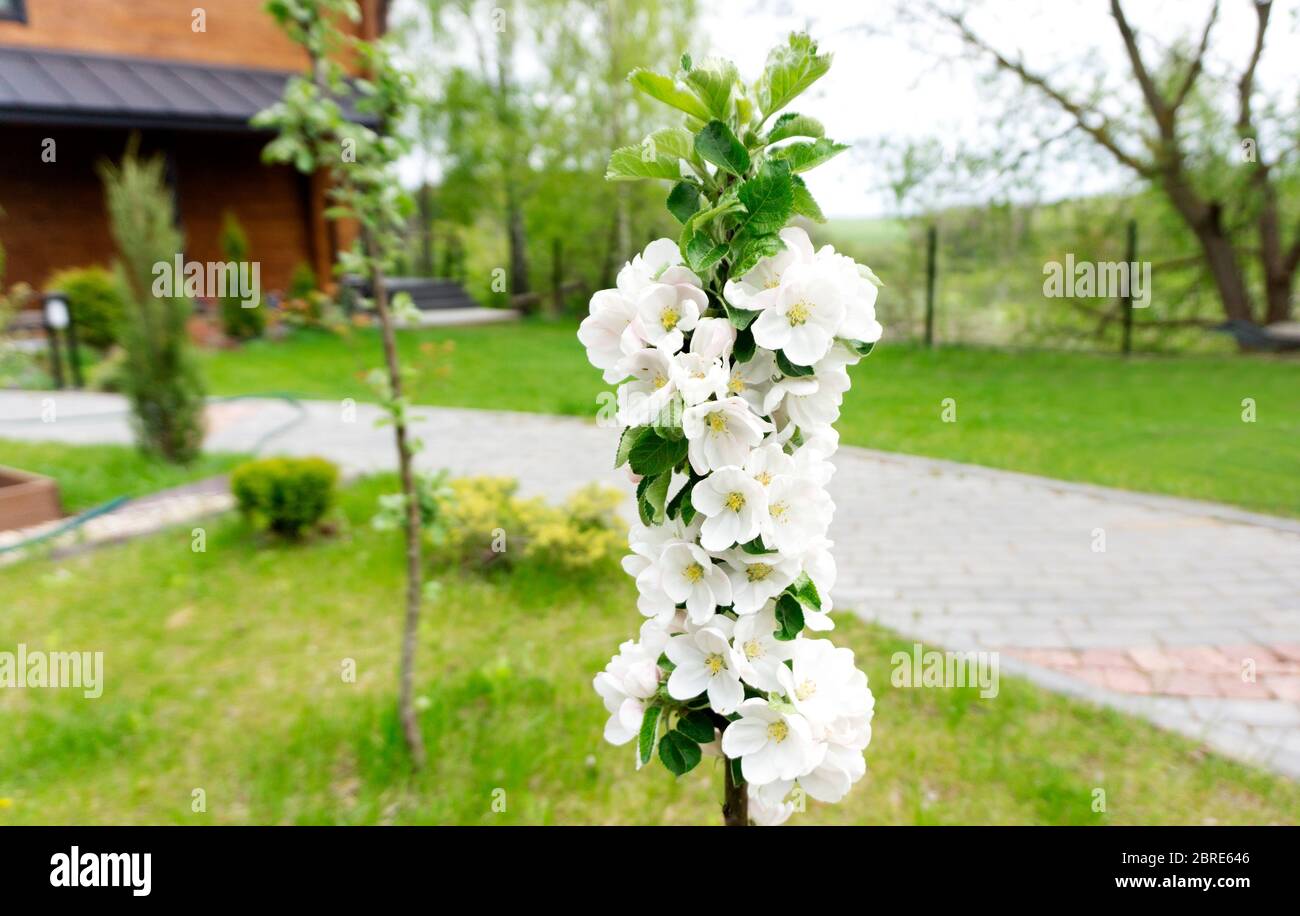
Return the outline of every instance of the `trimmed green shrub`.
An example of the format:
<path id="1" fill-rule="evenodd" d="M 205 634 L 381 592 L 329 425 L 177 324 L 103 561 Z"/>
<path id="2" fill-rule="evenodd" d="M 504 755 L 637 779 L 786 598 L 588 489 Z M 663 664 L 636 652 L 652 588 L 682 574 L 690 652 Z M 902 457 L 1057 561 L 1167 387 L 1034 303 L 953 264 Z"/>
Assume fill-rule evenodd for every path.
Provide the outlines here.
<path id="1" fill-rule="evenodd" d="M 236 467 L 231 476 L 231 489 L 242 512 L 255 524 L 269 528 L 273 533 L 292 538 L 300 537 L 303 531 L 319 522 L 334 503 L 339 470 L 333 463 L 321 458 L 302 458 L 276 457 L 246 462 Z"/>
<path id="2" fill-rule="evenodd" d="M 317 277 L 311 266 L 305 262 L 298 262 L 291 276 L 288 297 L 292 299 L 305 299 L 317 290 Z"/>
<path id="3" fill-rule="evenodd" d="M 105 162 L 101 166 L 111 233 L 119 254 L 115 267 L 127 306 L 120 330 L 120 342 L 126 354 L 120 383 L 131 404 L 137 440 L 142 450 L 173 462 L 187 463 L 199 454 L 203 438 L 202 419 L 205 406 L 203 384 L 189 346 L 187 323 L 193 305 L 174 289 L 156 288 L 155 265 L 172 263 L 183 247 L 183 238 L 176 226 L 173 197 L 164 177 L 164 163 L 162 157 L 139 158 L 134 140 L 118 166 Z"/>
<path id="4" fill-rule="evenodd" d="M 93 265 L 85 267 L 67 269 L 53 274 L 45 284 L 45 292 L 61 292 L 66 298 L 75 324 L 78 342 L 103 351 L 118 342 L 118 330 L 126 310 L 125 298 L 115 276 L 103 267 Z"/>
<path id="5" fill-rule="evenodd" d="M 245 308 L 241 298 L 231 293 L 220 300 L 220 308 L 223 331 L 227 337 L 237 340 L 247 340 L 261 336 L 265 327 L 265 318 L 263 303 L 259 302 L 255 307 Z M 249 245 L 246 233 L 234 213 L 226 212 L 220 239 L 223 256 L 227 262 L 244 263 L 249 260 Z"/>

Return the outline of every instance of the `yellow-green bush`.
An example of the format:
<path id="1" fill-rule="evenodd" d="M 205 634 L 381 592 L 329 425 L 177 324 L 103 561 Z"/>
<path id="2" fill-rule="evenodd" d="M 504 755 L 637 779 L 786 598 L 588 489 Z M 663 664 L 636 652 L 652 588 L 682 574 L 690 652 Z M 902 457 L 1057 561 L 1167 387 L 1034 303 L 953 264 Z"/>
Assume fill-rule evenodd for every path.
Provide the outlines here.
<path id="1" fill-rule="evenodd" d="M 553 506 L 543 498 L 520 498 L 517 481 L 507 478 L 475 477 L 452 480 L 440 507 L 438 523 L 431 528 L 435 559 L 482 565 L 513 562 L 523 558 L 571 571 L 588 569 L 621 556 L 626 546 L 625 532 L 616 512 L 622 496 L 614 489 L 594 484 L 573 493 L 563 504 Z"/>
<path id="2" fill-rule="evenodd" d="M 236 467 L 231 476 L 231 489 L 242 512 L 256 524 L 263 525 L 279 535 L 298 538 L 305 529 L 318 523 L 334 502 L 339 471 L 333 463 L 321 458 L 285 458 L 262 459 L 246 462 Z"/>

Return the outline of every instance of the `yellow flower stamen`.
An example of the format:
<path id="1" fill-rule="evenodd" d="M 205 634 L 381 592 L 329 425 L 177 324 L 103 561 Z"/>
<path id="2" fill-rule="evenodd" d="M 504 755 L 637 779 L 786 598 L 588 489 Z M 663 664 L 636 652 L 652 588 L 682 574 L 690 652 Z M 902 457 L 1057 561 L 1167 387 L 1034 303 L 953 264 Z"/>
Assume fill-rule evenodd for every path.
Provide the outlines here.
<path id="1" fill-rule="evenodd" d="M 767 731 L 768 737 L 775 742 L 780 743 L 785 740 L 789 732 L 789 727 L 782 719 L 769 724 Z"/>
<path id="2" fill-rule="evenodd" d="M 747 659 L 752 660 L 764 656 L 764 650 L 758 639 L 754 638 L 745 643 L 743 647 Z"/>
<path id="3" fill-rule="evenodd" d="M 812 312 L 812 306 L 804 300 L 800 300 L 792 305 L 787 313 L 787 318 L 791 326 L 797 326 L 805 324 L 811 316 Z"/>
<path id="4" fill-rule="evenodd" d="M 727 431 L 727 423 L 725 415 L 720 411 L 715 411 L 709 414 L 708 423 L 710 430 L 715 433 L 721 433 Z"/>
<path id="5" fill-rule="evenodd" d="M 807 700 L 816 693 L 816 683 L 806 679 L 799 684 L 795 691 L 796 697 L 800 700 Z"/>
<path id="6" fill-rule="evenodd" d="M 769 509 L 769 513 L 772 518 L 779 522 L 783 522 L 788 509 L 788 504 L 784 502 L 772 503 Z"/>
<path id="7" fill-rule="evenodd" d="M 772 474 L 767 471 L 762 471 L 754 475 L 754 479 L 761 483 L 762 485 L 767 486 L 772 481 Z"/>
<path id="8" fill-rule="evenodd" d="M 730 379 L 727 386 L 728 395 L 738 395 L 744 392 L 746 388 L 746 384 L 743 378 L 738 374 L 733 374 Z"/>
<path id="9" fill-rule="evenodd" d="M 675 307 L 670 307 L 665 309 L 661 313 L 661 323 L 665 331 L 673 330 L 676 326 L 679 320 L 680 316 Z"/>
<path id="10" fill-rule="evenodd" d="M 746 500 L 744 494 L 739 492 L 731 492 L 726 496 L 725 504 L 730 511 L 739 512 L 745 505 Z"/>
<path id="11" fill-rule="evenodd" d="M 661 373 L 656 373 L 652 381 L 653 388 L 657 390 L 662 388 L 668 383 L 668 379 Z"/>
<path id="12" fill-rule="evenodd" d="M 722 655 L 714 653 L 707 656 L 705 660 L 706 667 L 712 675 L 716 675 L 726 666 Z"/>
<path id="13" fill-rule="evenodd" d="M 746 570 L 748 581 L 752 582 L 763 581 L 770 575 L 773 570 L 771 565 L 764 563 L 756 563 L 752 564 L 748 564 Z"/>
<path id="14" fill-rule="evenodd" d="M 697 584 L 703 578 L 704 570 L 702 566 L 698 563 L 693 563 L 683 570 L 683 575 L 686 580 L 693 584 Z"/>

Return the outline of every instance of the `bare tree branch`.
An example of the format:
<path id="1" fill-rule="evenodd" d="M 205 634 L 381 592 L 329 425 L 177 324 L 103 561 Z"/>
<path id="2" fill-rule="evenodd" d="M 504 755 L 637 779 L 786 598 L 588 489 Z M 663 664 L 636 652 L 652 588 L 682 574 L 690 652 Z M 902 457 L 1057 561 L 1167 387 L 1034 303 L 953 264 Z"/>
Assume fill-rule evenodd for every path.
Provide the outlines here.
<path id="1" fill-rule="evenodd" d="M 1156 122 L 1162 138 L 1167 142 L 1174 139 L 1174 123 L 1173 112 L 1160 92 L 1142 59 L 1135 32 L 1127 20 L 1119 0 L 1110 0 L 1111 13 L 1115 19 L 1135 76 L 1150 110 Z"/>
<path id="2" fill-rule="evenodd" d="M 1035 88 L 1052 100 L 1059 107 L 1073 117 L 1078 127 L 1109 152 L 1121 163 L 1144 177 L 1152 177 L 1155 171 L 1151 164 L 1138 159 L 1120 146 L 1114 136 L 1111 123 L 1104 115 L 1075 101 L 1054 86 L 1042 75 L 1027 68 L 1022 60 L 1013 61 L 978 35 L 967 25 L 963 16 L 931 4 L 930 8 L 935 15 L 951 23 L 967 45 L 990 56 L 1000 68 L 1017 76 L 1026 84 Z"/>
<path id="3" fill-rule="evenodd" d="M 1171 110 L 1175 114 L 1184 102 L 1195 84 L 1202 70 L 1205 56 L 1207 52 L 1212 30 L 1217 20 L 1220 7 L 1219 0 L 1215 0 L 1203 31 L 1198 49 L 1170 106 Z"/>

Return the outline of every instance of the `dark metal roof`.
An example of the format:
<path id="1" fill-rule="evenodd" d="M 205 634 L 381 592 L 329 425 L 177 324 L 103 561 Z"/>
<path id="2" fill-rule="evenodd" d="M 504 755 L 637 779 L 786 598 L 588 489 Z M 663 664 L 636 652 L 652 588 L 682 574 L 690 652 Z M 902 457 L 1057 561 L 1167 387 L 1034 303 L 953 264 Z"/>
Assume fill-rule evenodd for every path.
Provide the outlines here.
<path id="1" fill-rule="evenodd" d="M 248 119 L 280 98 L 291 72 L 194 64 L 156 59 L 9 47 L 0 47 L 0 121 L 133 127 L 220 130 L 250 130 Z"/>

